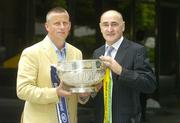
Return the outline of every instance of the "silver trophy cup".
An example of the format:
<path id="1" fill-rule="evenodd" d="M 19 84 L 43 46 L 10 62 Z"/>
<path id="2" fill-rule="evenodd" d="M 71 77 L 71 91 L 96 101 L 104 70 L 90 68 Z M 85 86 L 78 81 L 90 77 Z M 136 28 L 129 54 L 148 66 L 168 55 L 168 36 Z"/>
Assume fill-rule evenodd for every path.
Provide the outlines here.
<path id="1" fill-rule="evenodd" d="M 95 60 L 79 60 L 67 61 L 59 62 L 57 66 L 57 72 L 60 79 L 62 81 L 67 85 L 70 86 L 69 90 L 73 93 L 78 93 L 91 92 L 95 91 L 95 85 L 96 85 L 102 81 L 104 77 L 105 73 L 105 66 L 102 62 L 102 61 L 98 59 L 93 59 Z"/>

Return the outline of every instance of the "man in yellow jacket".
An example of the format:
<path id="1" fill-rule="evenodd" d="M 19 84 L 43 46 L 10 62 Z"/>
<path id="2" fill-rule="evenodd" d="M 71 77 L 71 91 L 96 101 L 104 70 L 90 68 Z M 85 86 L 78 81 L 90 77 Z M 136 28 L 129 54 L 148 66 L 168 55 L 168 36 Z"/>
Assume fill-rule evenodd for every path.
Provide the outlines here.
<path id="1" fill-rule="evenodd" d="M 88 100 L 81 100 L 80 95 L 71 93 L 63 89 L 63 82 L 58 86 L 54 88 L 52 85 L 50 69 L 52 64 L 56 64 L 61 61 L 60 54 L 62 53 L 65 57 L 66 61 L 77 59 L 82 59 L 82 53 L 81 51 L 65 41 L 69 33 L 71 27 L 70 18 L 68 13 L 65 9 L 58 7 L 52 9 L 47 13 L 45 26 L 48 33 L 46 37 L 41 41 L 34 45 L 24 49 L 21 55 L 18 67 L 17 82 L 17 95 L 20 99 L 25 100 L 24 111 L 23 109 L 22 123 L 62 123 L 62 121 L 58 121 L 57 111 L 56 106 L 61 98 L 62 97 L 66 97 L 66 102 L 68 113 L 70 123 L 77 123 L 77 106 L 78 100 L 84 103 Z M 86 94 L 81 94 L 81 96 L 86 96 Z"/>

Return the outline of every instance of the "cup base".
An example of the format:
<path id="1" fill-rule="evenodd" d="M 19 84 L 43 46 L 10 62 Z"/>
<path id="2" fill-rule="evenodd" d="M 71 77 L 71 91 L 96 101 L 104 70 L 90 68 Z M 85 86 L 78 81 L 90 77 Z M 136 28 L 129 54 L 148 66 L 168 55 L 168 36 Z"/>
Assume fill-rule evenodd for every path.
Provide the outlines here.
<path id="1" fill-rule="evenodd" d="M 95 87 L 81 87 L 79 88 L 70 88 L 70 91 L 73 93 L 86 93 L 87 92 L 88 93 L 95 92 Z"/>

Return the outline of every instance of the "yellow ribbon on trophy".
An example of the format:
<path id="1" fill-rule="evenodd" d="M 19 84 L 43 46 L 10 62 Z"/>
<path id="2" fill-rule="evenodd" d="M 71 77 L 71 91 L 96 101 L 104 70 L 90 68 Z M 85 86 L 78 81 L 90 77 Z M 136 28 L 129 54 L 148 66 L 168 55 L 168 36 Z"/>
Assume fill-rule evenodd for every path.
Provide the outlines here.
<path id="1" fill-rule="evenodd" d="M 104 123 L 112 123 L 112 89 L 113 85 L 110 69 L 108 68 L 107 67 L 104 79 L 103 91 L 104 93 Z"/>

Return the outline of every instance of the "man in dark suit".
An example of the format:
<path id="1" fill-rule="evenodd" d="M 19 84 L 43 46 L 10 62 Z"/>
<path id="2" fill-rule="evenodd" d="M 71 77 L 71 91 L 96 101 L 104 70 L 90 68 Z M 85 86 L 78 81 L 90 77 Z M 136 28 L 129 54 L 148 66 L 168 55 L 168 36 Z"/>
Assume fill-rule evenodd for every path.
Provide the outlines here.
<path id="1" fill-rule="evenodd" d="M 125 23 L 122 16 L 118 11 L 112 10 L 108 10 L 101 15 L 100 22 L 100 26 L 101 32 L 105 40 L 105 45 L 104 45 L 94 51 L 93 56 L 94 59 L 99 58 L 103 61 L 106 66 L 110 68 L 111 72 L 111 76 L 113 81 L 112 96 L 112 123 L 140 123 L 141 112 L 140 99 L 140 92 L 147 93 L 151 93 L 155 90 L 156 86 L 156 82 L 155 77 L 146 56 L 146 50 L 143 46 L 129 40 L 122 36 L 125 29 Z M 103 123 L 104 117 L 104 107 L 103 90 L 103 86 L 97 94 L 93 99 L 95 104 L 96 118 L 96 123 Z M 111 56 L 107 56 L 107 50 L 109 46 L 113 47 L 111 54 Z M 111 122 L 106 122 L 109 123 Z"/>

